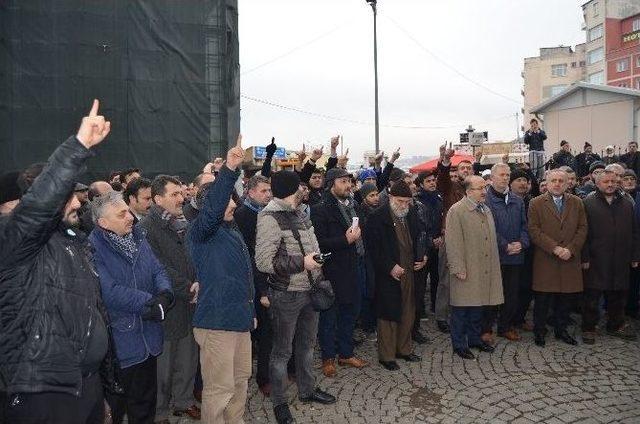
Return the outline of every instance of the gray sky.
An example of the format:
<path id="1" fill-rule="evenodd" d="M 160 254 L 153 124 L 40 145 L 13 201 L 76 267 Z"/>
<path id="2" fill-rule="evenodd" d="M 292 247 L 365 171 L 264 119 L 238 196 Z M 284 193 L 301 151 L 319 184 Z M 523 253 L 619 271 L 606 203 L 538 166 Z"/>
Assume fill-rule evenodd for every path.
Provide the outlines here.
<path id="1" fill-rule="evenodd" d="M 389 152 L 399 146 L 404 155 L 434 155 L 444 140 L 456 141 L 459 133 L 470 123 L 478 130 L 488 130 L 490 141 L 514 139 L 516 131 L 515 113 L 523 106 L 521 97 L 523 57 L 537 56 L 539 47 L 570 45 L 583 42 L 581 0 L 378 0 L 378 46 L 381 149 Z M 371 9 L 364 0 L 239 0 L 241 89 L 243 95 L 315 113 L 361 122 L 360 124 L 316 117 L 242 99 L 241 128 L 246 145 L 263 145 L 274 135 L 279 145 L 297 149 L 304 140 L 315 146 L 326 145 L 333 134 L 342 134 L 353 162 L 359 162 L 363 152 L 374 148 L 373 69 L 373 22 Z M 505 97 L 495 95 L 455 73 L 442 62 L 458 70 L 468 78 Z M 392 128 L 391 126 L 448 127 L 421 129 Z"/>

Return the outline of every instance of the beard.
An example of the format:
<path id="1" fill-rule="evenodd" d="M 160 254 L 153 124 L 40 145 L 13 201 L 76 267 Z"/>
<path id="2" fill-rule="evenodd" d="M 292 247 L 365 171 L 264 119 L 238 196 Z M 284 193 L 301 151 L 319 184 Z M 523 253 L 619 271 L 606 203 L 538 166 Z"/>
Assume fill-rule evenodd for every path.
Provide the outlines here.
<path id="1" fill-rule="evenodd" d="M 393 213 L 396 217 L 401 219 L 405 218 L 408 214 L 409 210 L 409 208 L 405 208 L 396 206 L 393 202 L 390 202 L 390 207 Z"/>
<path id="2" fill-rule="evenodd" d="M 73 211 L 68 213 L 63 217 L 63 223 L 67 225 L 69 227 L 75 228 L 79 227 L 80 222 L 79 217 L 77 213 L 77 211 Z"/>

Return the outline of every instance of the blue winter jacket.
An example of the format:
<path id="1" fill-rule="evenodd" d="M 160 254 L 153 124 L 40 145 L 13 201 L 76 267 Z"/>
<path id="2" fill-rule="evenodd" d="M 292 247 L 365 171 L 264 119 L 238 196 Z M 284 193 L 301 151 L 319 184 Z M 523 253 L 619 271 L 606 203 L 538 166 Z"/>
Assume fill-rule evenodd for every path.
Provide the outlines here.
<path id="1" fill-rule="evenodd" d="M 496 233 L 501 265 L 519 265 L 524 264 L 524 251 L 530 246 L 530 240 L 527 228 L 526 214 L 523 200 L 517 195 L 511 192 L 508 193 L 507 204 L 504 199 L 497 196 L 491 187 L 487 190 L 487 199 L 486 203 L 493 215 L 496 229 Z M 518 240 L 522 245 L 521 253 L 514 255 L 507 255 L 507 244 Z"/>
<path id="2" fill-rule="evenodd" d="M 161 323 L 143 320 L 141 316 L 146 302 L 159 293 L 165 291 L 172 292 L 170 281 L 164 269 L 155 256 L 145 238 L 143 230 L 136 225 L 133 229 L 133 234 L 139 248 L 132 261 L 118 249 L 101 228 L 97 227 L 91 232 L 89 239 L 94 249 L 94 262 L 99 276 L 103 300 L 109 315 L 118 359 L 123 369 L 145 361 L 150 355 L 157 356 L 162 352 L 163 340 L 163 331 Z"/>
<path id="3" fill-rule="evenodd" d="M 253 320 L 255 316 L 253 275 L 250 255 L 240 232 L 234 224 L 223 220 L 225 211 L 229 202 L 234 185 L 239 175 L 239 171 L 234 172 L 223 166 L 205 198 L 197 218 L 191 224 L 188 234 L 189 247 L 196 270 L 200 289 L 193 321 L 194 327 L 215 330 L 244 332 L 253 330 Z"/>

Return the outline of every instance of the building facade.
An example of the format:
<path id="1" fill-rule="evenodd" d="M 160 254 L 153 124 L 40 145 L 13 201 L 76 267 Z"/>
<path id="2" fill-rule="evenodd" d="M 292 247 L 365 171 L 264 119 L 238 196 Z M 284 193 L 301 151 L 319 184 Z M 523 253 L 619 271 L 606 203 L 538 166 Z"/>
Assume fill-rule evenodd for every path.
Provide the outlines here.
<path id="1" fill-rule="evenodd" d="M 581 44 L 573 48 L 569 46 L 563 46 L 540 49 L 540 56 L 525 58 L 524 63 L 524 68 L 521 74 L 524 80 L 522 94 L 524 98 L 524 106 L 522 110 L 525 126 L 533 116 L 529 111 L 542 102 L 558 94 L 575 82 L 583 80 L 585 76 L 585 45 Z"/>
<path id="2" fill-rule="evenodd" d="M 626 21 L 630 17 L 640 13 L 640 0 L 591 0 L 582 5 L 584 20 L 583 28 L 586 33 L 586 70 L 585 81 L 594 84 L 609 84 L 610 79 L 617 79 L 619 72 L 611 72 L 608 57 L 612 48 L 618 49 L 622 21 Z"/>
<path id="3" fill-rule="evenodd" d="M 608 34 L 606 64 L 607 84 L 620 87 L 640 89 L 640 13 L 618 21 L 607 22 L 607 29 Z"/>

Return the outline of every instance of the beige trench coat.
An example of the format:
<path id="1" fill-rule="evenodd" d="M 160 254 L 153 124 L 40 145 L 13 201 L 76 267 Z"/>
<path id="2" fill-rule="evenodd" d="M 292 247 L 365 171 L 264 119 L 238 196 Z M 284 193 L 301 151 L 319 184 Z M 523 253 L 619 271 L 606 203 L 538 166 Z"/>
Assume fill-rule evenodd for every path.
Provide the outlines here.
<path id="1" fill-rule="evenodd" d="M 504 303 L 501 272 L 495 227 L 492 215 L 487 206 L 485 213 L 478 211 L 475 205 L 467 196 L 452 206 L 447 214 L 445 237 L 447 259 L 451 274 L 450 295 L 450 305 L 455 306 L 474 306 L 497 305 Z M 466 273 L 466 280 L 461 280 L 456 277 L 456 273 Z"/>

